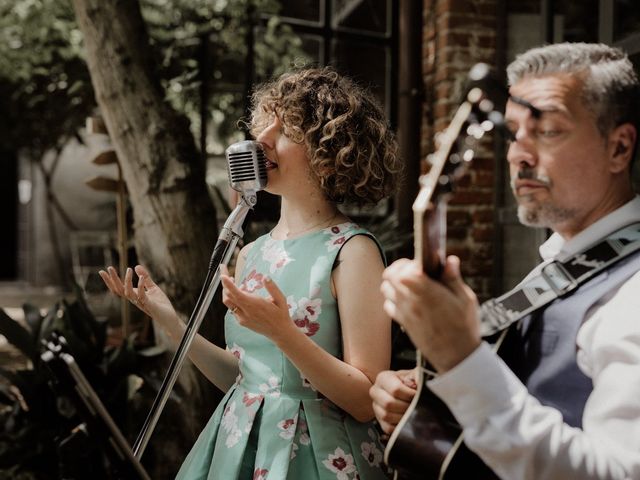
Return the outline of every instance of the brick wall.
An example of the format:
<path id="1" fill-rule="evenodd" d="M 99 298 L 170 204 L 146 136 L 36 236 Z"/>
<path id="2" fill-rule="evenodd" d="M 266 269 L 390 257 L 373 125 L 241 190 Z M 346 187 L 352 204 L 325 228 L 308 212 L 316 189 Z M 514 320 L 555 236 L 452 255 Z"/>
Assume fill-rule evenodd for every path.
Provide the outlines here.
<path id="1" fill-rule="evenodd" d="M 470 68 L 477 62 L 496 63 L 497 0 L 424 0 L 423 56 L 422 68 L 425 88 L 425 98 L 421 148 L 424 155 L 434 151 L 433 135 L 445 129 L 460 101 L 465 78 Z M 494 191 L 495 163 L 493 158 L 491 142 L 485 142 L 477 154 L 469 174 L 461 181 L 449 207 L 448 220 L 448 252 L 461 256 L 464 277 L 481 299 L 489 298 L 491 291 L 494 227 Z M 423 170 L 428 168 L 425 163 Z"/>

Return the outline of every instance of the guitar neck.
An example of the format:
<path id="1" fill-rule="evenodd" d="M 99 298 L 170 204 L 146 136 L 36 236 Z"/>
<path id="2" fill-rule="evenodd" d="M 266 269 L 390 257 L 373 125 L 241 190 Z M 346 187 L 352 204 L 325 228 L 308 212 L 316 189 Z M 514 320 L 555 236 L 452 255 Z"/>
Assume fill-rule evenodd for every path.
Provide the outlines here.
<path id="1" fill-rule="evenodd" d="M 436 279 L 440 278 L 445 261 L 446 253 L 446 233 L 447 229 L 446 220 L 446 202 L 443 200 L 434 205 L 430 203 L 424 212 L 414 211 L 414 242 L 415 258 L 422 266 L 424 272 L 432 278 Z"/>

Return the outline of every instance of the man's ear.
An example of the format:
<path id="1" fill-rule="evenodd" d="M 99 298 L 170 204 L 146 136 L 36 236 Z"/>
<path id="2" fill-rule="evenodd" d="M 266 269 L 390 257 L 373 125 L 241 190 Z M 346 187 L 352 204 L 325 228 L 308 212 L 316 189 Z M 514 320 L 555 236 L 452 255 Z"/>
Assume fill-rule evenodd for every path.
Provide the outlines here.
<path id="1" fill-rule="evenodd" d="M 632 157 L 637 138 L 637 133 L 635 127 L 629 123 L 624 123 L 613 129 L 609 136 L 610 170 L 613 173 L 618 173 L 629 169 L 629 165 L 632 160 Z"/>

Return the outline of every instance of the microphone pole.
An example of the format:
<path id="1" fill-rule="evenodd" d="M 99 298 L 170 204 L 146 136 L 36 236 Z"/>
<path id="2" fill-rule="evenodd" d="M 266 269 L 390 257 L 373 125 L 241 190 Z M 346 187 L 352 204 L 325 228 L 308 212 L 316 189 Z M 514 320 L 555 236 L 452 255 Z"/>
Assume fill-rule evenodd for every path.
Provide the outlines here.
<path id="1" fill-rule="evenodd" d="M 241 193 L 240 201 L 224 224 L 212 253 L 206 278 L 201 292 L 186 327 L 185 332 L 173 357 L 166 375 L 149 413 L 132 449 L 134 457 L 139 460 L 142 456 L 178 376 L 182 365 L 220 283 L 220 265 L 228 265 L 237 244 L 244 233 L 242 227 L 247 214 L 257 204 L 257 191 L 266 187 L 266 170 L 264 153 L 260 144 L 253 141 L 243 141 L 231 145 L 227 150 L 229 180 L 232 188 Z"/>

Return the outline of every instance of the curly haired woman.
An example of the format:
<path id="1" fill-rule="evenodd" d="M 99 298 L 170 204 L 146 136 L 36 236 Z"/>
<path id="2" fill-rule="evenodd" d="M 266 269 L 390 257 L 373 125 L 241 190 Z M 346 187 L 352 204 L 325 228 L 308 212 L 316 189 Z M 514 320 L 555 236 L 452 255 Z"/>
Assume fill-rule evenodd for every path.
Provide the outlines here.
<path id="1" fill-rule="evenodd" d="M 281 216 L 272 231 L 244 247 L 239 254 L 235 279 L 222 275 L 223 301 L 229 310 L 225 318 L 226 351 L 198 337 L 189 355 L 201 371 L 226 394 L 180 469 L 177 479 L 386 479 L 377 431 L 371 422 L 374 416 L 368 392 L 378 373 L 390 366 L 390 319 L 384 314 L 379 286 L 385 262 L 379 245 L 370 233 L 353 223 L 338 210 L 336 203 L 374 204 L 392 192 L 398 167 L 397 146 L 380 107 L 358 85 L 329 68 L 297 70 L 261 87 L 254 93 L 251 129 L 268 157 L 268 191 L 281 197 Z M 134 301 L 177 341 L 185 330 L 164 293 L 156 286 L 143 266 L 136 266 L 139 282 L 134 289 L 130 269 L 122 282 L 114 269 L 100 273 L 111 290 Z"/>

